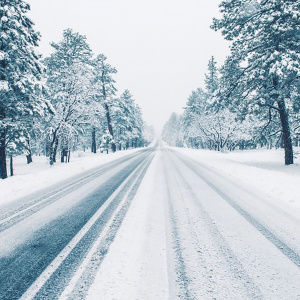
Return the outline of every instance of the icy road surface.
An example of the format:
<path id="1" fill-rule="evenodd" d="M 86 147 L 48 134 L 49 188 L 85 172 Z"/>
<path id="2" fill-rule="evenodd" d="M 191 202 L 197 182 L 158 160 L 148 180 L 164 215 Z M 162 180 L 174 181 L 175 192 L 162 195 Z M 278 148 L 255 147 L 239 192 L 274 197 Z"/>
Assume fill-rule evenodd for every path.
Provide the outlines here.
<path id="1" fill-rule="evenodd" d="M 117 160 L 56 187 L 54 191 L 46 190 L 1 208 L 0 221 L 0 299 L 108 299 L 128 300 L 183 299 L 300 299 L 300 215 L 283 210 L 264 195 L 209 168 L 204 162 L 196 161 L 172 149 L 160 147 L 140 151 Z"/>

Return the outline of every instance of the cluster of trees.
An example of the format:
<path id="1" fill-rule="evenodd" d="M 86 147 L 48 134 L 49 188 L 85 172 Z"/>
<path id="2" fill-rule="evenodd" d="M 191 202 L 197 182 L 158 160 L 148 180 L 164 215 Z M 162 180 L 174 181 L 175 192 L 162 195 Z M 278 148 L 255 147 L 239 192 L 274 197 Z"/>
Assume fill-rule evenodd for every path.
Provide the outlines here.
<path id="1" fill-rule="evenodd" d="M 68 29 L 64 31 L 62 40 L 57 43 L 52 43 L 53 52 L 49 57 L 43 58 L 35 52 L 41 35 L 34 30 L 33 23 L 26 15 L 30 8 L 28 4 L 21 0 L 1 0 L 0 13 L 0 172 L 2 179 L 7 177 L 6 159 L 15 155 L 26 152 L 28 164 L 32 161 L 32 154 L 47 154 L 51 165 L 55 162 L 59 153 L 62 162 L 70 160 L 71 150 L 91 148 L 92 152 L 96 153 L 97 148 L 107 152 L 109 147 L 113 152 L 130 147 L 144 146 L 146 141 L 143 136 L 144 126 L 141 110 L 127 89 L 120 96 L 116 95 L 115 81 L 113 77 L 117 70 L 108 63 L 106 57 L 102 54 L 94 56 L 85 36 Z"/>
<path id="2" fill-rule="evenodd" d="M 242 1 L 228 0 L 220 3 L 221 19 L 215 19 L 212 26 L 213 30 L 220 30 L 225 38 L 231 42 L 231 52 L 222 66 L 217 68 L 215 59 L 212 57 L 208 65 L 208 71 L 205 77 L 205 87 L 193 91 L 181 116 L 173 114 L 165 126 L 163 132 L 164 139 L 172 145 L 183 145 L 195 148 L 206 148 L 218 150 L 227 149 L 232 150 L 236 148 L 242 149 L 260 147 L 283 147 L 285 151 L 285 165 L 293 164 L 293 145 L 299 146 L 300 106 L 300 1 L 290 0 L 283 1 L 273 0 L 246 0 Z"/>

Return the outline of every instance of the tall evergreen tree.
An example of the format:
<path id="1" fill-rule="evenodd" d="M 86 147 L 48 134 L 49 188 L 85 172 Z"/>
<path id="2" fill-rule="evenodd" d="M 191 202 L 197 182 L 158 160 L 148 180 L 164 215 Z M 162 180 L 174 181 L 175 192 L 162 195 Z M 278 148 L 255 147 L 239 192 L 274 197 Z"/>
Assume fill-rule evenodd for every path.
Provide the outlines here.
<path id="1" fill-rule="evenodd" d="M 140 147 L 144 145 L 144 137 L 145 123 L 142 116 L 142 111 L 139 105 L 135 103 L 134 116 L 133 122 L 134 126 L 134 146 L 136 147 Z"/>
<path id="2" fill-rule="evenodd" d="M 182 123 L 181 116 L 175 113 L 172 113 L 170 117 L 166 123 L 165 124 L 162 131 L 162 139 L 171 146 L 177 146 L 181 147 L 182 145 L 182 129 L 181 127 Z"/>
<path id="3" fill-rule="evenodd" d="M 78 130 L 81 130 L 81 122 L 86 122 L 87 114 L 89 114 L 88 106 L 91 99 L 91 62 L 92 52 L 86 40 L 86 37 L 67 28 L 63 33 L 63 38 L 60 42 L 51 44 L 55 50 L 50 56 L 45 59 L 45 63 L 47 67 L 47 85 L 49 92 L 49 99 L 55 109 L 55 114 L 50 121 L 49 132 L 51 140 L 50 149 L 50 164 L 52 165 L 56 160 L 56 155 L 59 144 L 61 147 L 62 161 L 68 151 L 70 150 L 71 142 Z"/>
<path id="4" fill-rule="evenodd" d="M 94 75 L 93 84 L 95 93 L 95 97 L 98 102 L 104 107 L 106 114 L 107 123 L 108 131 L 112 139 L 111 144 L 112 151 L 115 152 L 116 150 L 116 145 L 114 139 L 114 132 L 112 118 L 112 114 L 111 110 L 113 109 L 114 105 L 114 96 L 116 92 L 116 89 L 114 85 L 115 81 L 112 76 L 118 71 L 106 62 L 107 58 L 103 54 L 99 54 L 94 60 L 93 67 L 94 65 L 94 71 L 93 69 Z"/>
<path id="5" fill-rule="evenodd" d="M 208 64 L 208 71 L 206 75 L 205 73 L 205 87 L 209 98 L 212 98 L 215 92 L 217 91 L 218 87 L 218 73 L 217 64 L 215 60 L 214 56 L 212 56 Z"/>
<path id="6" fill-rule="evenodd" d="M 33 23 L 27 16 L 30 7 L 24 0 L 1 0 L 0 11 L 0 110 L 0 172 L 3 179 L 7 177 L 6 162 L 6 148 L 8 143 L 8 139 L 7 135 L 9 131 L 18 131 L 24 122 L 27 116 L 35 114 L 42 114 L 46 105 L 42 97 L 34 97 L 42 91 L 41 78 L 43 68 L 40 62 L 40 58 L 36 53 L 35 48 L 38 44 L 39 38 L 39 34 L 34 30 Z"/>
<path id="7" fill-rule="evenodd" d="M 144 122 L 142 118 L 141 110 L 137 104 L 135 104 L 135 101 L 129 90 L 125 90 L 117 100 L 117 107 L 115 107 L 113 115 L 113 123 L 115 130 L 115 135 L 116 141 L 119 145 L 119 148 L 126 148 L 130 146 L 135 147 L 142 146 L 143 142 L 143 138 Z"/>
<path id="8" fill-rule="evenodd" d="M 183 117 L 183 129 L 186 142 L 187 145 L 193 148 L 198 148 L 202 142 L 202 139 L 199 133 L 199 130 L 196 130 L 195 125 L 195 117 L 198 115 L 205 114 L 207 105 L 207 95 L 202 88 L 198 88 L 197 90 L 193 91 L 188 98 L 186 106 L 184 110 Z"/>

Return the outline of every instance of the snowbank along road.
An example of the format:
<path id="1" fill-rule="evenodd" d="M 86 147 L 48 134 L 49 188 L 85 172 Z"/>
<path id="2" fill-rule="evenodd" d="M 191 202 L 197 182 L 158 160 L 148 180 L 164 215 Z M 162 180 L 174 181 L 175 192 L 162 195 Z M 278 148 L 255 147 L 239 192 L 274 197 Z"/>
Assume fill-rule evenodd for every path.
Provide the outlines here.
<path id="1" fill-rule="evenodd" d="M 299 234 L 300 218 L 290 214 L 275 205 L 261 193 L 251 190 L 219 174 L 204 162 L 196 161 L 171 149 L 160 146 L 139 151 L 58 185 L 50 190 L 44 190 L 30 197 L 16 201 L 2 208 L 0 215 L 0 286 L 0 299 L 195 299 L 300 299 L 300 238 Z"/>

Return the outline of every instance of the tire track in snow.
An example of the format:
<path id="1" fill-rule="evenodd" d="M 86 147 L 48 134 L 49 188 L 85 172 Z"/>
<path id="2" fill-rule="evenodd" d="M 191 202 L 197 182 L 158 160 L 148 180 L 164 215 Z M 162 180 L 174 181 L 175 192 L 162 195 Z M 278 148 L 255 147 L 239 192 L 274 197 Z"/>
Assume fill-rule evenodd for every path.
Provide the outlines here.
<path id="1" fill-rule="evenodd" d="M 218 296 L 213 293 L 223 292 L 223 297 L 228 297 L 225 290 L 222 292 L 222 287 L 216 285 L 216 280 L 213 271 L 215 266 L 210 266 L 211 263 L 209 254 L 211 249 L 207 248 L 207 246 L 202 244 L 206 239 L 200 236 L 201 232 L 197 231 L 199 225 L 194 225 L 190 209 L 193 214 L 199 215 L 200 220 L 204 225 L 205 232 L 209 232 L 209 236 L 216 245 L 218 256 L 223 256 L 226 263 L 221 266 L 228 268 L 229 273 L 227 272 L 232 278 L 232 284 L 235 285 L 235 290 L 240 292 L 240 285 L 244 286 L 244 296 L 247 295 L 247 299 L 263 299 L 263 297 L 260 290 L 249 276 L 243 266 L 234 253 L 216 226 L 213 220 L 200 202 L 198 197 L 193 193 L 191 185 L 187 181 L 178 167 L 178 164 L 174 162 L 174 160 L 170 158 L 171 163 L 168 165 L 174 168 L 173 176 L 176 187 L 183 186 L 183 190 L 189 194 L 186 197 L 182 196 L 182 198 L 186 203 L 182 203 L 188 226 L 188 233 L 194 241 L 192 247 L 195 244 L 198 249 L 196 265 L 206 270 L 202 276 L 201 281 L 204 281 L 205 287 L 203 287 L 202 292 L 200 296 L 205 298 L 204 294 L 207 296 L 203 290 L 207 290 L 211 297 Z M 193 281 L 198 279 L 189 280 L 189 287 L 190 291 L 194 283 Z M 192 298 L 187 297 L 184 299 L 199 299 L 194 294 Z M 186 273 L 186 277 L 189 275 L 187 271 L 187 266 L 184 267 Z M 212 258 L 215 262 L 221 259 Z M 192 205 L 187 205 L 188 202 L 193 203 Z M 186 263 L 183 258 L 183 264 L 185 265 Z M 218 292 L 214 291 L 218 288 Z M 197 212 L 192 210 L 197 209 Z M 177 181 L 175 178 L 177 175 Z"/>
<path id="2" fill-rule="evenodd" d="M 128 179 L 127 183 L 119 190 L 117 194 L 113 196 L 112 201 L 99 217 L 95 221 L 88 231 L 72 246 L 71 251 L 64 254 L 59 254 L 57 262 L 53 261 L 50 265 L 50 270 L 45 270 L 37 280 L 22 297 L 21 299 L 52 299 L 61 299 L 60 295 L 65 289 L 76 272 L 81 267 L 81 263 L 91 250 L 95 250 L 93 244 L 100 244 L 97 248 L 97 252 L 91 259 L 91 264 L 94 268 L 87 271 L 90 276 L 83 277 L 79 276 L 78 284 L 81 289 L 76 293 L 69 296 L 65 294 L 63 299 L 83 299 L 92 280 L 94 274 L 92 271 L 96 272 L 96 261 L 101 263 L 105 256 L 110 245 L 113 241 L 129 207 L 139 185 L 154 155 L 149 155 L 134 171 Z"/>
<path id="3" fill-rule="evenodd" d="M 108 251 L 116 236 L 121 225 L 143 179 L 153 159 L 154 155 L 150 155 L 141 166 L 141 169 L 134 179 L 135 180 L 130 189 L 129 193 L 126 197 L 126 200 L 107 229 L 107 232 L 104 236 L 97 239 L 87 255 L 66 288 L 60 297 L 60 300 L 69 299 L 69 300 L 76 299 L 85 299 L 88 291 Z"/>
<path id="4" fill-rule="evenodd" d="M 217 243 L 219 249 L 224 257 L 228 267 L 235 280 L 241 282 L 244 287 L 249 299 L 263 299 L 263 296 L 260 290 L 257 286 L 253 281 L 246 271 L 244 267 L 235 254 L 232 250 L 230 246 L 216 226 L 214 221 L 201 203 L 198 196 L 194 194 L 192 187 L 186 179 L 179 170 L 177 164 L 174 164 L 174 168 L 176 169 L 177 173 L 180 178 L 180 182 L 182 182 L 185 186 L 190 195 L 189 199 L 194 203 L 193 208 L 198 207 L 197 213 L 199 213 L 202 220 L 206 223 L 207 229 L 210 233 L 213 238 Z M 195 234 L 196 238 L 198 236 Z"/>
<path id="5" fill-rule="evenodd" d="M 200 178 L 217 193 L 234 209 L 243 217 L 255 228 L 267 239 L 284 255 L 300 269 L 300 255 L 290 247 L 278 238 L 272 231 L 268 229 L 262 224 L 254 217 L 245 210 L 230 197 L 221 190 L 211 181 L 202 174 L 188 158 L 181 158 L 184 156 L 171 153 L 175 156 L 188 167 Z M 209 172 L 214 173 L 210 169 Z"/>
<path id="6" fill-rule="evenodd" d="M 87 223 L 98 210 L 108 205 L 108 199 L 113 197 L 124 185 L 129 177 L 134 173 L 137 168 L 153 150 L 144 151 L 144 155 L 140 156 L 125 168 L 121 169 L 115 175 L 108 179 L 104 185 L 96 188 L 92 193 L 83 198 L 68 210 L 54 219 L 49 223 L 38 228 L 33 228 L 33 234 L 30 235 L 30 240 L 25 240 L 5 256 L 0 256 L 0 280 L 1 284 L 0 295 L 0 299 L 10 299 L 8 300 L 18 299 L 49 265 L 66 246 L 77 234 Z M 24 221 L 27 230 L 31 230 L 30 223 L 32 220 L 34 225 L 38 224 L 37 220 L 40 216 L 37 214 Z M 8 230 L 10 234 L 14 234 L 14 226 Z M 18 228 L 23 225 L 21 223 L 16 226 Z M 44 216 L 42 211 L 41 216 Z M 31 299 L 30 297 L 25 299 Z"/>
<path id="7" fill-rule="evenodd" d="M 107 172 L 121 164 L 128 162 L 128 158 L 134 160 L 138 158 L 136 154 L 132 154 L 125 157 L 109 163 L 97 168 L 97 170 L 91 170 L 87 172 L 83 176 L 81 175 L 79 179 L 71 179 L 65 184 L 61 183 L 59 188 L 54 188 L 52 191 L 48 192 L 41 196 L 36 196 L 36 194 L 40 194 L 40 192 L 28 196 L 23 199 L 31 199 L 28 203 L 23 204 L 21 207 L 2 213 L 0 220 L 0 232 L 1 232 L 13 226 L 23 220 L 29 217 L 33 214 L 37 212 L 60 199 L 60 198 L 77 189 L 85 185 L 86 183 L 106 174 Z M 138 155 L 142 155 L 145 151 L 141 151 Z M 21 199 L 19 199 L 20 202 L 28 202 Z"/>
<path id="8" fill-rule="evenodd" d="M 192 293 L 190 289 L 190 285 L 191 279 L 189 278 L 185 263 L 181 241 L 181 238 L 179 232 L 179 228 L 176 214 L 175 213 L 175 209 L 173 204 L 171 192 L 168 187 L 172 186 L 170 182 L 170 175 L 167 167 L 163 159 L 163 166 L 164 174 L 167 190 L 167 200 L 166 198 L 168 210 L 167 214 L 169 215 L 169 222 L 171 226 L 171 241 L 173 242 L 174 246 L 173 245 L 175 264 L 175 270 L 177 277 L 176 281 L 179 287 L 179 295 L 175 295 L 181 298 L 191 300 L 196 299 Z M 175 292 L 171 290 L 171 294 Z M 168 262 L 173 264 L 173 261 Z"/>

